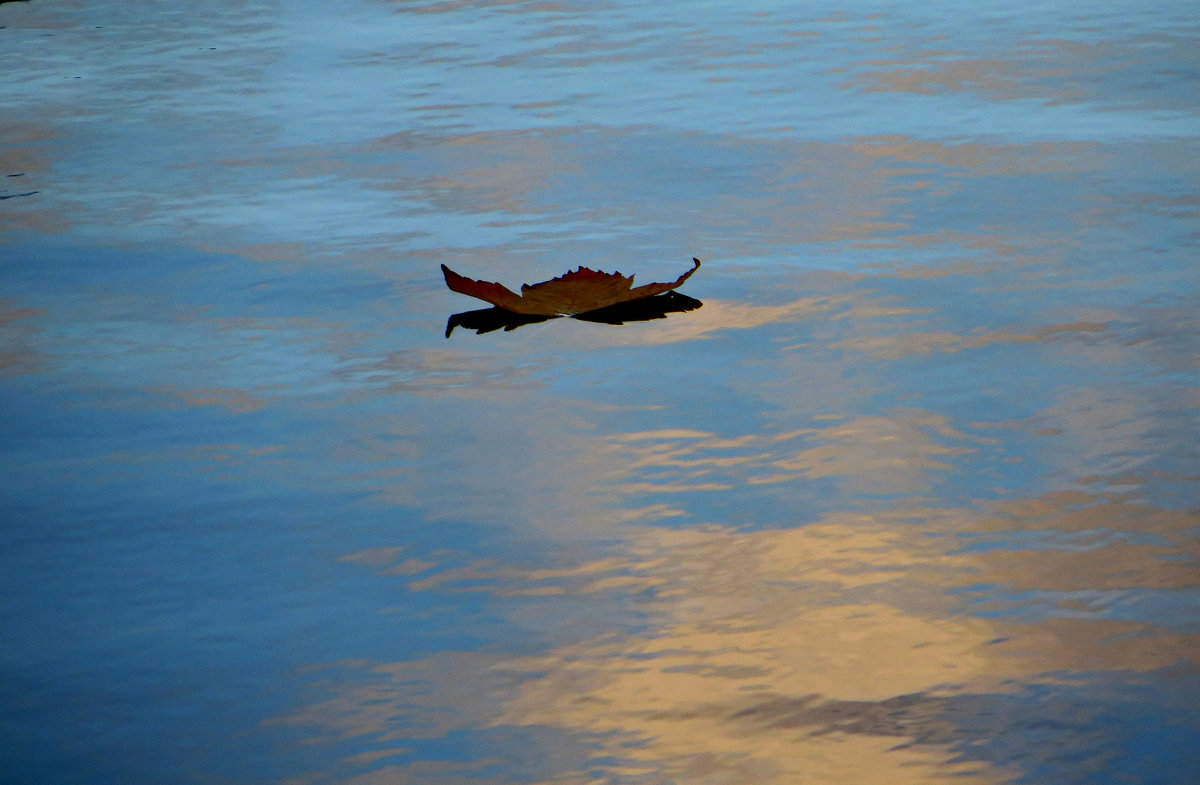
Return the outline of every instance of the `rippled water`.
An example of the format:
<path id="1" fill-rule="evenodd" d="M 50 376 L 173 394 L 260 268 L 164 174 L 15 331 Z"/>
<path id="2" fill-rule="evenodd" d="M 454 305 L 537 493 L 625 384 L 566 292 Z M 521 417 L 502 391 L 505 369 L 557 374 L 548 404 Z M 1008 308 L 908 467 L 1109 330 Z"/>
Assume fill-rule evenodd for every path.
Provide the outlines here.
<path id="1" fill-rule="evenodd" d="M 0 764 L 4 783 L 591 783 L 741 785 L 748 783 L 1193 783 L 1200 768 L 1200 318 L 1200 22 L 1193 3 L 894 3 L 351 0 L 120 4 L 37 0 L 0 5 L 0 400 L 3 410 L 0 570 Z M 450 315 L 487 306 L 446 289 L 439 266 L 515 288 L 585 266 L 669 282 L 695 257 L 705 265 L 680 289 L 702 308 L 618 326 L 563 319 L 482 334 L 445 331 Z"/>

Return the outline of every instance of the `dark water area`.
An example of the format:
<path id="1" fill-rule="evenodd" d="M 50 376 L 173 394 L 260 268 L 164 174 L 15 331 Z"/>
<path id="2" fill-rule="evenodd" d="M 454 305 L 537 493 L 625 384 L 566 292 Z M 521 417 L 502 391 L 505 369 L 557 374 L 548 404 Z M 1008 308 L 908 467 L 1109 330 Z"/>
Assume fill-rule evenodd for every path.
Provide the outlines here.
<path id="1" fill-rule="evenodd" d="M 1195 783 L 1200 769 L 1200 20 L 1194 3 L 683 3 L 352 0 L 121 4 L 39 0 L 0 4 L 0 631 L 0 781 L 5 783 L 556 784 Z M 585 267 L 668 283 L 695 257 L 704 261 L 658 318 L 554 319 L 519 325 L 453 316 L 489 307 L 448 289 L 439 266 L 514 289 Z"/>

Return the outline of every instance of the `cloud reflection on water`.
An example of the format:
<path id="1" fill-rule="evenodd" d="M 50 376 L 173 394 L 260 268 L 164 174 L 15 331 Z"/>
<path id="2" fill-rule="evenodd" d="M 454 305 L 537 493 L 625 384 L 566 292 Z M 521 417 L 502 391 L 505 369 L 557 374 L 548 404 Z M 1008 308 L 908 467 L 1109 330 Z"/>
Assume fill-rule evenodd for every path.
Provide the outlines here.
<path id="1" fill-rule="evenodd" d="M 8 58 L 0 174 L 22 174 L 0 210 L 5 280 L 0 329 L 9 491 L 20 525 L 5 528 L 5 575 L 18 616 L 0 684 L 48 739 L 27 758 L 57 762 L 65 749 L 89 766 L 176 766 L 157 781 L 448 782 L 1048 782 L 1183 781 L 1197 770 L 1196 319 L 1192 305 L 1198 169 L 1192 9 L 897 5 L 878 14 L 708 3 L 693 16 L 670 4 L 466 2 L 368 3 L 243 2 L 206 16 L 182 5 L 3 4 Z M 611 329 L 564 320 L 547 329 L 445 342 L 443 316 L 458 305 L 432 273 L 439 262 L 530 281 L 578 264 L 644 271 L 692 251 L 713 260 L 689 287 L 705 306 L 683 316 Z"/>
<path id="2" fill-rule="evenodd" d="M 1177 552 L 1169 545 L 1148 548 L 1107 542 L 1078 552 L 1068 568 L 1058 547 L 979 551 L 963 547 L 965 537 L 1032 525 L 1044 531 L 1110 528 L 1143 537 L 1147 515 L 1160 522 L 1151 531 L 1182 534 L 1200 523 L 1194 516 L 1078 495 L 1055 495 L 999 508 L 1000 517 L 947 508 L 907 508 L 882 515 L 835 515 L 796 529 L 749 531 L 713 526 L 672 530 L 653 527 L 629 528 L 620 555 L 562 570 L 526 570 L 484 565 L 409 584 L 413 591 L 484 591 L 510 597 L 636 597 L 643 632 L 607 632 L 528 658 L 467 654 L 435 689 L 441 699 L 456 690 L 462 716 L 433 724 L 439 734 L 460 726 L 562 729 L 599 745 L 590 762 L 551 781 L 585 781 L 584 770 L 634 782 L 739 782 L 808 778 L 841 782 L 1005 781 L 1064 757 L 1074 761 L 1078 772 L 1093 771 L 1108 755 L 1106 736 L 1078 735 L 1079 711 L 1109 711 L 1120 704 L 1104 680 L 1123 673 L 1145 673 L 1151 684 L 1165 677 L 1154 673 L 1196 657 L 1195 632 L 1163 630 L 1097 612 L 1084 617 L 989 619 L 961 613 L 959 605 L 980 578 L 1003 584 L 1014 597 L 1053 587 L 1046 580 L 1070 574 L 1079 586 L 1100 586 L 1116 572 L 1133 591 L 1154 588 L 1166 568 L 1178 588 L 1195 588 L 1195 563 L 1174 568 L 1160 559 Z M 437 660 L 369 667 L 379 686 L 362 688 L 289 719 L 292 723 L 325 727 L 323 716 L 349 716 L 355 724 L 341 733 L 383 739 L 402 717 L 432 719 L 422 698 L 402 686 L 429 675 Z M 1025 694 L 1035 684 L 1065 692 L 1056 705 Z M 1180 706 L 1167 706 L 1163 723 L 1177 722 Z"/>
<path id="3" fill-rule="evenodd" d="M 1005 491 L 955 507 L 944 494 L 961 493 L 969 468 L 1044 459 L 1068 476 L 1171 465 L 1190 429 L 1181 419 L 1172 438 L 1140 421 L 1139 411 L 1184 412 L 1076 388 L 1032 404 L 1027 420 L 966 421 L 913 406 L 851 417 L 829 408 L 802 427 L 713 432 L 685 425 L 638 431 L 594 427 L 614 420 L 564 401 L 549 409 L 501 408 L 492 414 L 508 423 L 486 455 L 508 455 L 508 481 L 537 480 L 519 493 L 520 511 L 500 510 L 514 494 L 476 484 L 490 472 L 454 472 L 454 487 L 470 489 L 457 514 L 499 520 L 513 514 L 564 542 L 590 534 L 611 542 L 603 557 L 557 568 L 528 568 L 490 558 L 456 566 L 380 553 L 371 568 L 405 582 L 404 592 L 491 596 L 511 604 L 515 624 L 548 613 L 557 602 L 609 615 L 600 634 L 564 619 L 558 635 L 567 641 L 535 656 L 469 653 L 427 693 L 409 689 L 439 658 L 411 663 L 364 663 L 334 698 L 286 719 L 293 726 L 322 728 L 324 715 L 353 718 L 337 738 L 382 743 L 415 717 L 444 717 L 421 695 L 462 695 L 453 719 L 431 720 L 433 736 L 518 728 L 534 734 L 563 732 L 580 744 L 575 761 L 545 781 L 728 782 L 814 779 L 848 782 L 1010 781 L 1024 775 L 1075 782 L 1105 770 L 1110 755 L 1136 743 L 1097 718 L 1114 712 L 1139 716 L 1171 746 L 1186 738 L 1188 710 L 1181 701 L 1157 702 L 1197 659 L 1197 631 L 1186 621 L 1200 560 L 1192 535 L 1200 521 L 1195 512 L 1150 504 L 1118 476 L 1096 475 L 1091 490 L 1023 495 Z M 848 294 L 775 311 L 757 325 L 792 329 L 795 315 L 827 316 L 831 302 L 851 303 L 838 329 L 909 343 L 902 351 L 851 353 L 835 339 L 808 345 L 800 375 L 863 361 L 883 373 L 896 362 L 927 362 L 929 348 L 890 321 L 936 316 L 923 308 Z M 1014 342 L 1087 363 L 1112 361 L 1104 347 L 1126 353 L 1124 331 L 1085 322 L 1031 329 Z M 1003 332 L 964 335 L 952 353 L 985 356 L 1014 341 Z M 362 782 L 416 776 L 398 753 Z M 791 383 L 755 388 L 767 400 L 787 391 L 794 407 L 813 406 Z M 833 512 L 817 513 L 814 483 L 832 479 Z M 741 500 L 753 500 L 747 526 L 720 523 Z M 1185 768 L 1187 756 L 1154 764 L 1166 777 Z"/>

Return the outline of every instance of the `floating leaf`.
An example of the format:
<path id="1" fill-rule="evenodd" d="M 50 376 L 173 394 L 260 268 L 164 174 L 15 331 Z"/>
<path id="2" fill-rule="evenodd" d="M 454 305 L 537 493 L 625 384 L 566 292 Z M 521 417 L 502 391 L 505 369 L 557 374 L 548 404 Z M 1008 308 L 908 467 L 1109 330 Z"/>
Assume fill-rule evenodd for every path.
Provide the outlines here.
<path id="1" fill-rule="evenodd" d="M 524 284 L 519 295 L 498 283 L 474 280 L 455 273 L 443 264 L 441 267 L 448 287 L 453 291 L 480 299 L 512 313 L 534 316 L 578 315 L 665 293 L 682 285 L 701 265 L 701 261 L 693 257 L 694 267 L 672 283 L 654 283 L 633 287 L 634 276 L 623 276 L 619 273 L 606 273 L 583 267 L 551 280 L 532 285 Z"/>

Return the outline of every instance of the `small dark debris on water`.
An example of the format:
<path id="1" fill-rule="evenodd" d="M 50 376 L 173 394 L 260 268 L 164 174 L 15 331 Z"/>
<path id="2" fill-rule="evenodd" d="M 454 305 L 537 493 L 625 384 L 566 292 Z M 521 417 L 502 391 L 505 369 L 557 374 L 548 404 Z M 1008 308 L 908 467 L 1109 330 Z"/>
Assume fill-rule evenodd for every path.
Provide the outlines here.
<path id="1" fill-rule="evenodd" d="M 0 195 L 0 200 L 4 200 L 14 198 L 30 196 L 40 193 L 39 191 L 33 191 L 29 192 L 23 193 L 4 195 Z"/>

